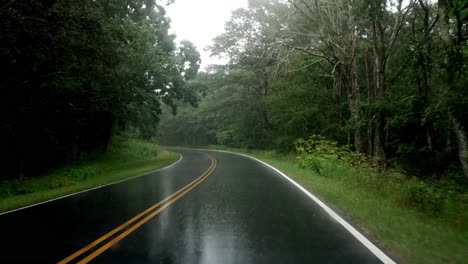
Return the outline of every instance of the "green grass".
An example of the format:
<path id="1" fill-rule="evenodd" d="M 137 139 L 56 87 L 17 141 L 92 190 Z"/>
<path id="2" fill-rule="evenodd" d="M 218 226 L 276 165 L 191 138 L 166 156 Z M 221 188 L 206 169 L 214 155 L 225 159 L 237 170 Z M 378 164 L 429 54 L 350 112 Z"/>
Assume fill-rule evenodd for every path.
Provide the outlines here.
<path id="1" fill-rule="evenodd" d="M 36 203 L 94 187 L 106 184 L 152 171 L 166 166 L 174 162 L 180 158 L 179 154 L 174 153 L 163 150 L 156 144 L 138 139 L 116 136 L 112 140 L 108 150 L 105 154 L 95 155 L 76 164 L 70 164 L 54 170 L 44 175 L 33 178 L 27 178 L 23 180 L 11 180 L 0 182 L 0 212 L 6 211 Z"/>
<path id="2" fill-rule="evenodd" d="M 372 171 L 356 169 L 337 162 L 324 160 L 320 160 L 320 174 L 310 169 L 298 168 L 295 155 L 281 155 L 271 151 L 252 151 L 222 147 L 220 148 L 250 155 L 266 162 L 282 171 L 306 188 L 351 218 L 354 223 L 362 230 L 376 240 L 379 245 L 387 249 L 394 260 L 400 263 L 465 263 L 468 259 L 468 248 L 467 205 L 466 200 L 449 200 L 447 205 L 440 207 L 438 211 L 424 210 L 426 207 L 419 208 L 410 203 L 405 202 L 409 192 L 413 190 L 412 186 L 419 183 L 398 173 L 382 175 Z M 213 146 L 214 149 L 221 149 L 217 146 Z"/>

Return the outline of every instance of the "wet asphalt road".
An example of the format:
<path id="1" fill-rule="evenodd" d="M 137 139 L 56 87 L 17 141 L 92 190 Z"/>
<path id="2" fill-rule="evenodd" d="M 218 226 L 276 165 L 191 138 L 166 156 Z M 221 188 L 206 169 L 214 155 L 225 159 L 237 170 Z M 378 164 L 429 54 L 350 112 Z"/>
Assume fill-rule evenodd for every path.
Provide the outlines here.
<path id="1" fill-rule="evenodd" d="M 217 165 L 212 174 L 197 186 L 126 237 L 93 259 L 90 263 L 382 263 L 370 251 L 296 187 L 267 166 L 248 158 L 227 153 L 186 150 L 176 150 L 184 156 L 181 161 L 171 167 L 134 179 L 0 216 L 0 263 L 57 263 L 194 180 L 210 167 L 211 160 L 207 153 L 216 159 Z M 101 244 L 70 262 L 75 263 L 92 253 Z"/>

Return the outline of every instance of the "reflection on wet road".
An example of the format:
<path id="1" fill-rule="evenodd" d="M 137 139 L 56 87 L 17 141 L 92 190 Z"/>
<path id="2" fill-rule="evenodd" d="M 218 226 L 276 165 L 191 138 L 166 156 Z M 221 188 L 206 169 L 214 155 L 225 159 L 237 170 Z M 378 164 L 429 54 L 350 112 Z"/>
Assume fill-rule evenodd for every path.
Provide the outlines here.
<path id="1" fill-rule="evenodd" d="M 142 177 L 0 216 L 0 229 L 4 246 L 1 251 L 0 263 L 22 262 L 27 261 L 37 263 L 55 263 L 66 258 L 162 200 L 194 182 L 211 168 L 215 159 L 216 165 L 204 179 L 182 196 L 152 217 L 133 231 L 92 258 L 91 263 L 328 263 L 382 263 L 379 259 L 321 208 L 315 204 L 298 189 L 270 168 L 256 161 L 235 154 L 178 149 L 184 158 L 174 166 Z M 75 263 L 81 260 L 135 225 L 143 216 L 70 262 Z M 167 203 L 174 200 L 175 194 Z"/>

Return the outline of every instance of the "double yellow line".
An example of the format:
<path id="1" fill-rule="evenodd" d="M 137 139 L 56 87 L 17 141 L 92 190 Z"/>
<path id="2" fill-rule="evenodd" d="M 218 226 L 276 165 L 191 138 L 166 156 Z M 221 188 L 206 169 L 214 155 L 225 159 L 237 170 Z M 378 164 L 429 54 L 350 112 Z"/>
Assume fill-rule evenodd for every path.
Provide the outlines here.
<path id="1" fill-rule="evenodd" d="M 185 195 L 205 180 L 213 172 L 216 167 L 217 161 L 212 156 L 208 155 L 211 160 L 211 163 L 208 169 L 201 175 L 193 181 L 172 194 L 129 220 L 91 243 L 68 257 L 57 263 L 62 264 L 68 263 L 97 246 L 112 236 L 130 226 L 130 227 L 106 243 L 78 262 L 80 264 L 87 263 L 92 260 L 117 243 L 161 212 L 162 211 L 169 206 Z"/>

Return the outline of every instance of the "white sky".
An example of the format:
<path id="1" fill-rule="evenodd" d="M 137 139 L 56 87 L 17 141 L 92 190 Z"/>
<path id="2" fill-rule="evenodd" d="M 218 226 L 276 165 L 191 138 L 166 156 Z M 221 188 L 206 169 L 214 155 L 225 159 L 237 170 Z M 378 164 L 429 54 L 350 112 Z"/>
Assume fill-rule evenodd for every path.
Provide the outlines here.
<path id="1" fill-rule="evenodd" d="M 232 11 L 238 8 L 247 6 L 247 0 L 175 0 L 175 3 L 165 7 L 167 14 L 171 19 L 171 33 L 177 34 L 177 43 L 185 39 L 194 43 L 201 54 L 202 63 L 201 69 L 210 64 L 223 63 L 224 61 L 209 57 L 210 52 L 203 49 L 212 44 L 212 39 L 218 35 L 224 32 L 224 23 L 229 20 Z"/>

